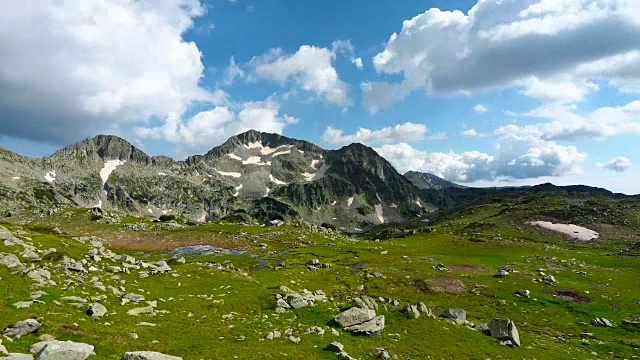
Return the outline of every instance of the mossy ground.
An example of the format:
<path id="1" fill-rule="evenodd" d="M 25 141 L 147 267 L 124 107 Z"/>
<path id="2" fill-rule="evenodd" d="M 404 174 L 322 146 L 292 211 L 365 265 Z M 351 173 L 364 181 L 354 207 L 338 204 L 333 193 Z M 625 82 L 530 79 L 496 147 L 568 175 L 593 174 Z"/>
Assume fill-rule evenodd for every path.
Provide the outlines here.
<path id="1" fill-rule="evenodd" d="M 126 311 L 136 305 L 120 306 L 120 299 L 106 292 L 108 315 L 96 321 L 84 314 L 85 308 L 55 306 L 53 302 L 67 295 L 87 297 L 101 295 L 88 281 L 72 284 L 62 291 L 63 277 L 54 278 L 59 286 L 43 288 L 49 295 L 41 298 L 46 304 L 18 310 L 10 304 L 30 299 L 31 280 L 0 265 L 0 326 L 6 326 L 36 314 L 45 320 L 39 333 L 49 333 L 60 339 L 94 344 L 98 359 L 118 359 L 125 351 L 154 350 L 191 359 L 335 359 L 336 355 L 323 349 L 334 340 L 343 343 L 348 354 L 357 358 L 373 358 L 379 346 L 402 359 L 547 359 L 628 358 L 640 357 L 640 328 L 623 324 L 623 319 L 640 320 L 640 259 L 624 250 L 636 242 L 639 218 L 635 212 L 627 212 L 629 223 L 608 224 L 605 238 L 593 243 L 571 243 L 559 236 L 528 226 L 525 221 L 551 219 L 549 209 L 563 209 L 567 203 L 547 197 L 531 204 L 520 204 L 521 199 L 498 203 L 484 202 L 440 218 L 424 233 L 380 242 L 311 232 L 303 225 L 289 224 L 279 228 L 217 223 L 174 230 L 137 232 L 121 230 L 122 225 L 92 223 L 86 210 L 67 210 L 49 217 L 33 219 L 21 226 L 39 249 L 57 248 L 57 252 L 78 260 L 88 255 L 89 246 L 71 239 L 76 235 L 96 235 L 113 242 L 114 252 L 131 254 L 144 260 L 171 259 L 166 250 L 184 245 L 207 244 L 248 251 L 242 255 L 190 256 L 184 265 L 170 260 L 173 273 L 140 278 L 137 272 L 118 274 L 119 280 L 100 271 L 87 277 L 100 276 L 106 285 L 123 285 L 128 292 L 143 293 L 147 300 L 158 300 L 158 310 L 168 310 L 153 317 L 127 315 Z M 422 301 L 431 309 L 464 308 L 470 321 L 485 324 L 495 317 L 508 317 L 516 323 L 522 340 L 521 348 L 509 348 L 478 331 L 430 317 L 410 318 L 398 308 L 382 308 L 377 312 L 386 316 L 386 326 L 380 339 L 343 333 L 337 338 L 328 331 L 323 335 L 303 333 L 311 326 L 334 327 L 333 316 L 349 306 L 349 299 L 363 294 L 396 299 L 404 304 Z M 333 301 L 275 315 L 275 295 L 282 284 L 294 289 L 323 290 Z M 433 281 L 461 280 L 467 291 L 452 293 L 434 291 L 428 284 Z M 4 344 L 11 352 L 24 352 L 37 341 L 37 333 Z M 284 338 L 265 341 L 264 336 L 275 328 L 283 332 L 290 327 L 302 340 L 298 345 Z M 585 296 L 589 301 L 575 302 L 554 296 L 555 291 L 568 289 Z M 334 267 L 309 272 L 305 262 L 315 258 Z M 603 316 L 619 326 L 615 328 L 593 327 L 590 321 Z M 541 268 L 560 282 L 555 285 L 537 281 Z M 502 265 L 516 271 L 505 277 L 493 277 Z M 529 299 L 514 295 L 520 288 L 532 291 Z M 234 271 L 208 267 L 212 264 L 233 265 Z M 440 271 L 433 268 L 441 262 L 453 271 Z M 16 248 L 0 245 L 0 252 L 15 252 Z M 50 230 L 57 225 L 66 233 L 59 236 Z M 156 323 L 156 327 L 135 326 L 142 321 Z M 8 229 L 17 230 L 17 223 L 7 223 Z M 385 278 L 367 276 L 380 271 Z M 137 222 L 141 219 L 125 218 L 123 222 Z M 134 331 L 140 337 L 134 340 L 128 336 Z M 267 250 L 260 250 L 260 243 L 268 244 Z M 232 320 L 221 316 L 233 313 Z M 274 270 L 282 262 L 286 266 Z"/>

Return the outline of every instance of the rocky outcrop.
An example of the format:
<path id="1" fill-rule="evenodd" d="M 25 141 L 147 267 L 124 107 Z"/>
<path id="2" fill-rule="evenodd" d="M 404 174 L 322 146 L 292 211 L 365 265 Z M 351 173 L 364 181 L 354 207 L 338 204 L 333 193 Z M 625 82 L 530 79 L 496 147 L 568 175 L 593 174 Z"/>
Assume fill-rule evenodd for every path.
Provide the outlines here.
<path id="1" fill-rule="evenodd" d="M 172 356 L 164 354 L 158 352 L 144 351 L 137 352 L 127 352 L 122 356 L 121 360 L 182 360 L 181 357 Z"/>

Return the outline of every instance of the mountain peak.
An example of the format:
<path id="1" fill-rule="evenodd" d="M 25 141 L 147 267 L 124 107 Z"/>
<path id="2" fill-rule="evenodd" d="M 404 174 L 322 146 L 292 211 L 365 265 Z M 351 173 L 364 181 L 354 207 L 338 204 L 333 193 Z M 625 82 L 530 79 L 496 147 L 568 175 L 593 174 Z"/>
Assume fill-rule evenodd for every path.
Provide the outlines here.
<path id="1" fill-rule="evenodd" d="M 464 186 L 459 185 L 455 183 L 449 181 L 430 173 L 425 173 L 414 171 L 409 171 L 403 175 L 411 181 L 414 185 L 420 189 L 425 190 L 433 189 L 434 190 L 439 190 L 449 188 L 463 188 Z"/>
<path id="2" fill-rule="evenodd" d="M 230 137 L 225 143 L 210 150 L 205 156 L 208 157 L 220 157 L 232 152 L 237 148 L 243 146 L 251 146 L 275 148 L 286 145 L 294 145 L 300 150 L 314 152 L 322 152 L 323 149 L 309 142 L 290 138 L 279 134 L 262 132 L 253 129 Z"/>
<path id="3" fill-rule="evenodd" d="M 75 144 L 65 147 L 47 158 L 65 158 L 71 156 L 81 156 L 96 160 L 106 161 L 107 160 L 123 160 L 140 163 L 149 164 L 152 160 L 147 154 L 140 150 L 124 139 L 114 135 L 99 135 L 82 140 Z"/>

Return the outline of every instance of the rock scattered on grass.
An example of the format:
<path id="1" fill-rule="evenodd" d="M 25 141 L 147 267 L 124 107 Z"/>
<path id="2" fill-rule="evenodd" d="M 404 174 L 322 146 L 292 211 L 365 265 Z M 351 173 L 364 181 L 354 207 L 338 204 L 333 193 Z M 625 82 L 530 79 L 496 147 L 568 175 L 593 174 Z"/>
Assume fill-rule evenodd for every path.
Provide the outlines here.
<path id="1" fill-rule="evenodd" d="M 511 346 L 521 346 L 521 344 L 518 331 L 514 323 L 510 319 L 504 318 L 496 318 L 492 319 L 489 325 L 489 331 L 491 336 L 496 339 L 503 341 L 503 344 Z"/>
<path id="2" fill-rule="evenodd" d="M 121 360 L 184 360 L 180 357 L 163 354 L 158 352 L 144 351 L 137 352 L 128 352 L 124 354 Z"/>
<path id="3" fill-rule="evenodd" d="M 11 337 L 20 337 L 37 331 L 41 326 L 41 325 L 37 320 L 33 319 L 28 319 L 26 320 L 17 322 L 15 325 L 7 327 L 4 331 L 4 336 Z"/>

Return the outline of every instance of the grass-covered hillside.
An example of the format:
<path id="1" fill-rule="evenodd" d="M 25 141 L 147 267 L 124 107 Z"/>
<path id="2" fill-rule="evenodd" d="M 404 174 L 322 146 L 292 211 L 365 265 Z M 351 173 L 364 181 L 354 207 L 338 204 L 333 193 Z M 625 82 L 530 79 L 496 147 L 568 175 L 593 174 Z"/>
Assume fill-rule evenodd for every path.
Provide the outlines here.
<path id="1" fill-rule="evenodd" d="M 70 209 L 44 214 L 35 211 L 8 218 L 0 232 L 0 327 L 5 328 L 27 319 L 36 319 L 41 327 L 32 333 L 1 338 L 7 352 L 28 354 L 31 346 L 44 339 L 68 340 L 93 346 L 95 354 L 88 359 L 119 359 L 128 351 L 153 351 L 189 359 L 319 359 L 391 357 L 401 359 L 630 359 L 640 356 L 640 247 L 640 201 L 564 195 L 524 194 L 516 196 L 487 197 L 404 229 L 385 228 L 368 236 L 350 237 L 331 229 L 292 222 L 279 227 L 226 223 L 198 225 L 123 217 L 113 223 L 92 219 L 89 210 Z M 335 316 L 368 298 L 375 299 L 376 316 L 384 315 L 384 329 L 366 334 L 348 333 Z M 580 243 L 526 223 L 537 220 L 578 224 L 600 232 L 600 239 Z M 496 318 L 510 319 L 519 333 L 521 346 L 507 346 L 482 330 Z M 440 317 L 446 309 L 465 309 L 467 318 L 453 321 Z M 100 303 L 107 314 L 93 317 L 86 312 Z M 605 318 L 615 327 L 591 325 L 598 318 Z M 341 355 L 328 346 L 335 341 L 345 346 Z M 305 306 L 287 307 L 303 298 Z"/>

